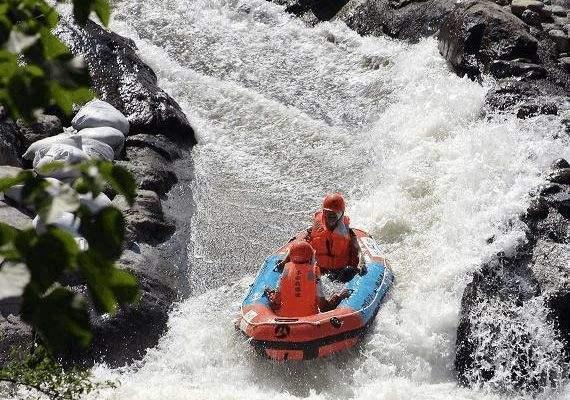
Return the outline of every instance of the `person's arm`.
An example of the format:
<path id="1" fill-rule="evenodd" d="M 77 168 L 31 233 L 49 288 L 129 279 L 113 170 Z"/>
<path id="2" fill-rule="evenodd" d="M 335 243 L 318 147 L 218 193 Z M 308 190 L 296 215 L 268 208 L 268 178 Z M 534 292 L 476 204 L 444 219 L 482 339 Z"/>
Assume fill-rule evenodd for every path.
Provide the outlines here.
<path id="1" fill-rule="evenodd" d="M 350 297 L 350 291 L 347 289 L 343 289 L 341 292 L 333 294 L 329 299 L 323 297 L 319 297 L 319 308 L 321 312 L 329 311 L 335 309 L 339 305 L 341 301 L 349 297 Z"/>
<path id="2" fill-rule="evenodd" d="M 280 293 L 278 289 L 275 289 L 265 288 L 264 295 L 267 296 L 269 302 L 270 308 L 274 311 L 278 310 L 281 306 L 281 302 Z"/>

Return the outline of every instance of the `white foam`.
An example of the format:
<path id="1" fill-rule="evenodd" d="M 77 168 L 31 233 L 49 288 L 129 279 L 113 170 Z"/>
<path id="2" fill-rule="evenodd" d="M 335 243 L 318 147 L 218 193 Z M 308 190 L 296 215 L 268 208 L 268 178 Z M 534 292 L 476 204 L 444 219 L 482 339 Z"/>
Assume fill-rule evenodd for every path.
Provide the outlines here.
<path id="1" fill-rule="evenodd" d="M 190 245 L 191 285 L 196 295 L 181 304 L 171 316 L 167 333 L 139 367 L 113 371 L 101 366 L 96 371 L 100 378 L 119 377 L 122 387 L 97 395 L 109 399 L 291 398 L 328 399 L 496 399 L 504 396 L 458 387 L 453 372 L 454 345 L 461 294 L 474 268 L 499 249 L 512 248 L 523 238 L 520 226 L 506 228 L 504 223 L 525 208 L 527 191 L 541 180 L 540 173 L 553 159 L 570 154 L 553 134 L 561 129 L 556 117 L 544 116 L 522 121 L 510 116 L 480 116 L 487 88 L 451 74 L 432 39 L 411 46 L 384 38 L 363 38 L 338 23 L 325 23 L 311 29 L 267 1 L 212 0 L 147 2 L 125 0 L 118 3 L 112 28 L 135 39 L 145 60 L 157 71 L 161 85 L 179 101 L 197 130 L 199 144 L 193 151 L 195 174 L 193 232 Z M 278 364 L 257 358 L 231 325 L 235 311 L 260 262 L 295 231 L 304 227 L 326 191 L 341 190 L 348 194 L 352 223 L 369 229 L 380 241 L 395 270 L 396 282 L 370 333 L 359 348 L 329 359 L 289 365 Z M 485 240 L 494 234 L 495 242 L 490 247 Z"/>

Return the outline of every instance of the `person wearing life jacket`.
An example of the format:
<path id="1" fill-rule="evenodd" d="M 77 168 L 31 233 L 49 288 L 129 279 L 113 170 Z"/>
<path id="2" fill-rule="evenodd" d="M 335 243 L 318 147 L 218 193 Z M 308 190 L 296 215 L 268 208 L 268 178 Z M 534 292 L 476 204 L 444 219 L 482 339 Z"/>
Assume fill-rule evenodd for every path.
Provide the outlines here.
<path id="1" fill-rule="evenodd" d="M 350 293 L 346 289 L 339 293 L 333 294 L 330 299 L 326 299 L 323 294 L 320 282 L 320 271 L 315 262 L 314 250 L 308 242 L 301 240 L 295 240 L 289 247 L 289 252 L 279 283 L 278 288 L 274 290 L 266 289 L 265 294 L 269 300 L 270 306 L 277 315 L 285 317 L 304 317 L 331 310 L 337 307 L 343 299 L 349 297 Z"/>
<path id="2" fill-rule="evenodd" d="M 315 250 L 316 254 L 317 263 L 323 272 L 339 272 L 343 270 L 348 266 L 354 268 L 358 266 L 359 260 L 359 248 L 356 237 L 349 228 L 350 221 L 349 217 L 345 215 L 345 201 L 341 193 L 327 194 L 323 200 L 322 209 L 316 213 L 313 218 L 313 226 L 308 230 L 305 238 Z"/>

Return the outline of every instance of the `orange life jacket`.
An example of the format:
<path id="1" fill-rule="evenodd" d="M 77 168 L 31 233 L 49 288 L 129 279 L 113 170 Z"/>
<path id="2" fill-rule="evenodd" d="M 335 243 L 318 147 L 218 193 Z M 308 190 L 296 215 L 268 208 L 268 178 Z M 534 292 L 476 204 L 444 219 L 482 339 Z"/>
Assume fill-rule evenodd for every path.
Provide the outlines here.
<path id="1" fill-rule="evenodd" d="M 285 265 L 280 281 L 279 286 L 280 307 L 276 311 L 277 315 L 285 317 L 303 317 L 313 315 L 319 312 L 318 305 L 318 297 L 319 293 L 318 286 L 318 280 L 320 276 L 319 268 L 315 265 L 309 264 L 298 264 L 290 262 Z"/>
<path id="2" fill-rule="evenodd" d="M 349 229 L 349 218 L 345 215 L 332 232 L 327 229 L 322 211 L 315 213 L 313 226 L 307 239 L 315 251 L 316 260 L 319 267 L 324 270 L 340 270 L 348 265 L 352 265 L 354 256 L 351 247 L 351 237 Z"/>

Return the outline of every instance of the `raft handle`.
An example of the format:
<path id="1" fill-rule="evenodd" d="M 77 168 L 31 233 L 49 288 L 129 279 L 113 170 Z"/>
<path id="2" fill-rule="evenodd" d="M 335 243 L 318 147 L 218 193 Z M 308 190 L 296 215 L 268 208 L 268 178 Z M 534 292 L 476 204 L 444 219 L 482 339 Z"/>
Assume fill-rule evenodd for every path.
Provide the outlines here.
<path id="1" fill-rule="evenodd" d="M 330 322 L 333 327 L 338 329 L 338 328 L 342 327 L 343 323 L 344 322 L 340 319 L 336 317 L 332 317 L 331 319 L 330 317 Z"/>
<path id="2" fill-rule="evenodd" d="M 298 321 L 298 318 L 275 318 L 273 319 L 277 322 L 294 322 Z"/>

